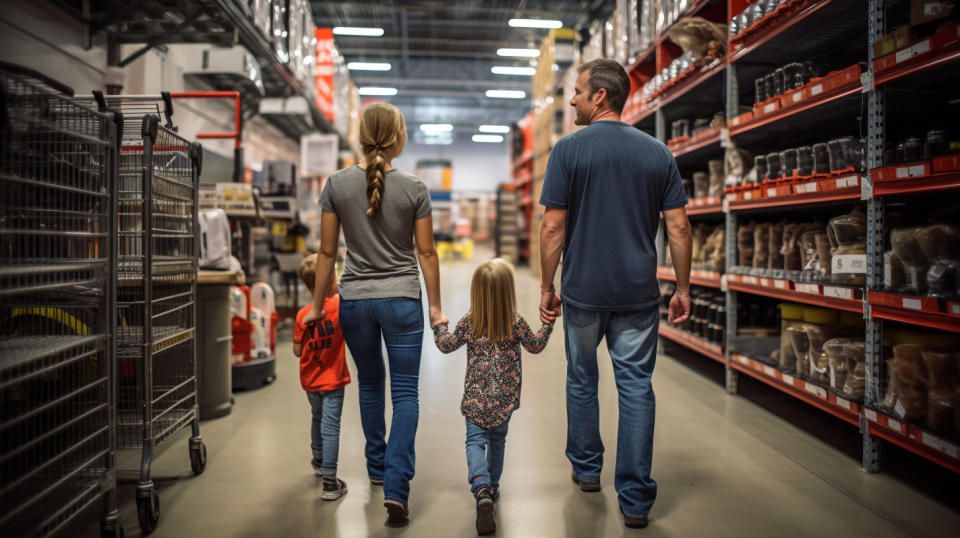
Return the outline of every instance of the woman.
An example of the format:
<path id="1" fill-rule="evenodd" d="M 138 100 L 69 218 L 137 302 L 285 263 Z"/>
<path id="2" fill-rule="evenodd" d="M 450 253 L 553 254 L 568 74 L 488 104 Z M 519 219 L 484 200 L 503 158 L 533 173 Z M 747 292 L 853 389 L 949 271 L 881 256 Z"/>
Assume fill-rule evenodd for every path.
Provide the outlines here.
<path id="1" fill-rule="evenodd" d="M 441 310 L 438 257 L 434 242 L 429 192 L 422 180 L 392 167 L 391 163 L 402 151 L 407 139 L 405 121 L 398 108 L 382 102 L 365 108 L 361 118 L 360 139 L 367 167 L 355 166 L 331 174 L 321 194 L 321 246 L 318 254 L 313 311 L 304 318 L 304 324 L 315 323 L 325 317 L 322 307 L 326 290 L 334 268 L 341 224 L 348 250 L 339 288 L 341 300 L 339 317 L 343 335 L 357 367 L 361 420 L 366 442 L 367 471 L 372 484 L 382 484 L 389 527 L 399 527 L 408 524 L 409 481 L 414 477 L 415 455 L 414 443 L 419 414 L 418 385 L 423 329 L 423 315 L 416 257 L 425 278 L 431 327 L 448 322 Z M 385 442 L 385 372 L 380 339 L 385 342 L 388 355 L 393 412 L 389 441 Z"/>

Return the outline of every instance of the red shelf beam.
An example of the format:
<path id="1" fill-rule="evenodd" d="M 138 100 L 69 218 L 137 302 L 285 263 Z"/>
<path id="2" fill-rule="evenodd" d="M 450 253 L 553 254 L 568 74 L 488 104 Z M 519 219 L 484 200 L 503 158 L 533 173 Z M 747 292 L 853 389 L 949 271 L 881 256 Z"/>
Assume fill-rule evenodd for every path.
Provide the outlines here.
<path id="1" fill-rule="evenodd" d="M 944 313 L 933 313 L 914 311 L 882 305 L 877 305 L 871 304 L 871 317 L 913 325 L 922 326 L 947 331 L 956 332 L 960 333 L 960 318 L 951 316 Z"/>
<path id="2" fill-rule="evenodd" d="M 820 106 L 829 102 L 860 93 L 862 88 L 861 82 L 858 80 L 845 86 L 826 91 L 816 100 L 811 99 L 794 106 L 779 109 L 769 114 L 762 115 L 752 120 L 740 124 L 730 129 L 729 136 L 735 136 L 797 114 Z"/>
<path id="3" fill-rule="evenodd" d="M 718 362 L 722 363 L 726 362 L 720 346 L 705 341 L 699 338 L 667 325 L 666 322 L 661 322 L 658 331 L 661 336 L 699 353 Z"/>
<path id="4" fill-rule="evenodd" d="M 897 181 L 874 181 L 874 195 L 878 196 L 933 192 L 960 188 L 960 171 L 939 173 L 923 176 L 913 177 Z"/>
<path id="5" fill-rule="evenodd" d="M 813 204 L 849 200 L 859 200 L 861 196 L 860 187 L 832 191 L 796 194 L 770 198 L 761 198 L 753 200 L 730 201 L 729 206 L 730 211 L 764 208 L 772 208 L 788 206 Z"/>
<path id="6" fill-rule="evenodd" d="M 829 308 L 860 313 L 863 313 L 863 302 L 858 299 L 846 299 L 796 291 L 788 289 L 782 289 L 751 284 L 729 280 L 727 285 L 730 290 L 740 292 L 753 294 Z"/>
<path id="7" fill-rule="evenodd" d="M 720 273 L 710 271 L 696 270 L 692 270 L 690 280 L 690 284 L 717 289 L 721 289 L 721 277 Z M 657 278 L 676 282 L 676 276 L 673 268 L 661 266 L 657 270 Z"/>
<path id="8" fill-rule="evenodd" d="M 876 69 L 877 61 L 875 61 L 876 76 L 875 85 L 881 85 L 903 77 L 949 63 L 960 59 L 960 42 L 955 42 L 949 45 L 932 50 L 927 53 L 915 56 L 886 68 Z M 902 51 L 891 54 L 896 55 Z"/>
<path id="9" fill-rule="evenodd" d="M 960 473 L 960 448 L 955 442 L 946 440 L 916 427 L 904 423 L 875 410 L 865 408 L 862 413 L 867 422 L 869 434 L 885 440 L 942 466 L 956 473 Z"/>
<path id="10" fill-rule="evenodd" d="M 712 67 L 695 75 L 690 76 L 685 80 L 679 82 L 674 86 L 666 90 L 658 96 L 653 98 L 641 111 L 628 118 L 622 120 L 626 123 L 634 125 L 644 120 L 654 113 L 660 108 L 677 99 L 692 89 L 696 87 L 721 71 L 726 68 L 726 63 L 722 60 L 716 60 L 716 64 Z"/>
<path id="11" fill-rule="evenodd" d="M 719 144 L 720 140 L 720 135 L 719 131 L 716 135 L 691 143 L 686 144 L 671 150 L 671 151 L 675 158 L 707 147 L 715 144 Z"/>

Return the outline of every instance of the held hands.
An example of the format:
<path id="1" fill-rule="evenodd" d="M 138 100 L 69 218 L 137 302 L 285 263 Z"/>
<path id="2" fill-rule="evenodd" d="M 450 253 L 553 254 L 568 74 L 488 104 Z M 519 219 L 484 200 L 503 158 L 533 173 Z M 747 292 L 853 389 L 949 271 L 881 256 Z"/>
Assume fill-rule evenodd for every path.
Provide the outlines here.
<path id="1" fill-rule="evenodd" d="M 680 290 L 677 290 L 670 301 L 668 309 L 668 321 L 673 324 L 679 324 L 687 320 L 691 311 L 691 300 L 689 290 L 681 292 Z"/>
<path id="2" fill-rule="evenodd" d="M 303 319 L 304 326 L 309 326 L 322 320 L 326 317 L 327 313 L 323 310 L 318 310 L 314 307 Z"/>
<path id="3" fill-rule="evenodd" d="M 541 322 L 548 325 L 553 326 L 556 320 L 561 314 L 561 299 L 552 286 L 548 289 L 541 289 L 541 296 L 539 309 Z"/>
<path id="4" fill-rule="evenodd" d="M 444 315 L 439 307 L 431 306 L 429 310 L 430 325 L 431 329 L 439 325 L 444 324 L 448 324 L 449 322 L 448 318 Z"/>

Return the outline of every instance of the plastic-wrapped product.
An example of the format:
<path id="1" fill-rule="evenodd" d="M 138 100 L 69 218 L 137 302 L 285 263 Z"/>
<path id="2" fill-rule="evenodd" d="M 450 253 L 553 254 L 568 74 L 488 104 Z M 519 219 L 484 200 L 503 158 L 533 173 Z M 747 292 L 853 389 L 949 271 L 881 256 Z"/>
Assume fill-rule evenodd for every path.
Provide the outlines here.
<path id="1" fill-rule="evenodd" d="M 863 397 L 865 386 L 865 342 L 861 340 L 856 340 L 848 342 L 844 349 L 844 354 L 848 362 L 847 368 L 848 372 L 846 379 L 843 385 L 843 391 L 846 396 L 854 400 L 859 400 Z"/>
<path id="2" fill-rule="evenodd" d="M 724 160 L 724 172 L 726 176 L 725 183 L 726 186 L 736 186 L 746 182 L 759 182 L 764 178 L 750 173 L 752 169 L 751 163 L 754 163 L 754 157 L 750 152 L 737 148 L 732 147 L 727 149 Z"/>
<path id="3" fill-rule="evenodd" d="M 714 196 L 723 194 L 724 186 L 724 160 L 708 160 L 709 176 L 709 189 L 708 193 L 710 196 Z"/>
<path id="4" fill-rule="evenodd" d="M 694 187 L 694 198 L 700 198 L 708 196 L 709 190 L 709 178 L 707 173 L 703 172 L 695 172 L 692 176 Z"/>
<path id="5" fill-rule="evenodd" d="M 784 257 L 781 251 L 784 230 L 786 223 L 782 221 L 770 226 L 770 230 L 768 236 L 768 253 L 767 268 L 773 270 L 784 269 Z"/>
<path id="6" fill-rule="evenodd" d="M 712 227 L 706 224 L 701 222 L 694 229 L 692 235 L 692 259 L 695 265 L 703 262 L 703 247 L 709 234 L 712 232 Z"/>
<path id="7" fill-rule="evenodd" d="M 762 180 L 767 178 L 768 172 L 768 168 L 766 159 L 766 155 L 756 155 L 754 159 L 754 165 L 757 175 L 758 181 L 762 181 Z"/>
<path id="8" fill-rule="evenodd" d="M 926 422 L 929 429 L 938 434 L 950 436 L 954 433 L 954 421 L 957 403 L 955 394 L 952 389 L 941 389 L 939 390 L 930 390 L 928 397 L 928 412 Z"/>
<path id="9" fill-rule="evenodd" d="M 796 326 L 802 325 L 802 307 L 791 303 L 781 303 L 779 306 L 781 318 L 781 334 L 779 352 L 779 368 L 786 371 L 792 371 L 796 366 L 796 356 L 794 353 L 791 338 L 791 331 L 802 330 Z"/>
<path id="10" fill-rule="evenodd" d="M 831 261 L 832 261 L 830 245 L 827 233 L 817 233 L 815 236 L 815 244 L 817 252 L 817 272 L 822 275 L 829 275 L 831 272 Z"/>
<path id="11" fill-rule="evenodd" d="M 829 374 L 829 385 L 833 390 L 841 391 L 845 384 L 848 371 L 848 363 L 846 355 L 846 350 L 851 340 L 848 338 L 834 338 L 823 343 L 823 351 L 828 360 Z"/>
<path id="12" fill-rule="evenodd" d="M 788 270 L 799 270 L 802 268 L 800 255 L 797 248 L 798 234 L 801 224 L 795 223 L 788 223 L 784 225 L 780 252 L 783 257 L 783 269 Z"/>
<path id="13" fill-rule="evenodd" d="M 781 151 L 780 156 L 780 162 L 782 170 L 782 175 L 786 177 L 793 177 L 796 173 L 798 166 L 798 153 L 796 148 L 791 148 Z"/>
<path id="14" fill-rule="evenodd" d="M 866 215 L 860 206 L 856 205 L 850 213 L 833 218 L 828 221 L 827 232 L 831 246 L 831 255 L 866 252 L 866 238 L 867 228 Z"/>
<path id="15" fill-rule="evenodd" d="M 895 415 L 909 422 L 921 422 L 926 419 L 928 410 L 927 371 L 922 358 L 922 347 L 915 344 L 901 344 L 893 347 L 894 359 L 888 362 L 888 368 L 890 372 L 890 383 L 883 403 L 894 411 Z"/>
<path id="16" fill-rule="evenodd" d="M 938 258 L 928 269 L 926 275 L 926 282 L 928 290 L 928 295 L 940 298 L 948 298 L 960 295 L 960 261 L 943 258 Z"/>
<path id="17" fill-rule="evenodd" d="M 754 254 L 752 264 L 753 268 L 767 268 L 769 251 L 769 239 L 771 224 L 767 223 L 763 223 L 757 225 L 754 229 Z"/>
<path id="18" fill-rule="evenodd" d="M 800 236 L 798 243 L 801 260 L 802 270 L 807 271 L 816 271 L 818 261 L 817 257 L 816 238 L 818 232 L 812 230 L 803 232 Z"/>
<path id="19" fill-rule="evenodd" d="M 921 355 L 928 374 L 927 384 L 930 390 L 946 390 L 952 388 L 954 384 L 958 381 L 958 365 L 960 365 L 960 357 L 957 353 L 943 352 L 924 350 Z"/>
<path id="20" fill-rule="evenodd" d="M 756 226 L 753 222 L 749 224 L 740 226 L 737 232 L 737 243 L 739 258 L 738 265 L 745 267 L 751 267 L 754 255 L 754 230 Z"/>
<path id="21" fill-rule="evenodd" d="M 794 365 L 792 369 L 798 377 L 805 378 L 809 376 L 809 365 L 808 354 L 810 346 L 807 328 L 813 326 L 806 323 L 798 322 L 787 329 L 787 336 L 789 337 L 795 360 Z"/>
<path id="22" fill-rule="evenodd" d="M 898 290 L 904 288 L 907 283 L 906 268 L 894 251 L 890 250 L 885 253 L 883 257 L 883 284 L 885 289 L 894 290 Z"/>
<path id="23" fill-rule="evenodd" d="M 767 154 L 766 159 L 768 170 L 768 179 L 777 179 L 784 176 L 781 165 L 780 152 L 774 152 Z"/>
<path id="24" fill-rule="evenodd" d="M 703 248 L 703 255 L 708 269 L 719 272 L 725 271 L 725 250 L 724 239 L 725 235 L 724 226 L 718 226 L 713 231 L 706 241 Z"/>
<path id="25" fill-rule="evenodd" d="M 914 344 L 900 344 L 893 347 L 894 364 L 895 375 L 897 375 L 899 382 L 903 384 L 926 385 L 928 380 L 928 372 L 923 357 L 923 349 L 920 345 Z"/>
<path id="26" fill-rule="evenodd" d="M 917 242 L 920 250 L 927 260 L 932 261 L 942 258 L 953 259 L 958 259 L 960 247 L 960 228 L 947 224 L 934 224 L 918 229 Z"/>
<path id="27" fill-rule="evenodd" d="M 830 173 L 830 168 L 829 153 L 827 144 L 823 143 L 819 143 L 812 146 L 813 156 L 813 172 L 817 174 Z"/>
<path id="28" fill-rule="evenodd" d="M 890 239 L 892 250 L 902 263 L 906 282 L 903 288 L 905 292 L 919 295 L 926 293 L 926 273 L 928 268 L 929 260 L 923 253 L 919 239 L 922 228 L 915 227 L 895 228 L 890 232 Z"/>
<path id="29" fill-rule="evenodd" d="M 809 369 L 808 374 L 810 380 L 823 385 L 829 385 L 829 358 L 825 353 L 823 347 L 825 342 L 837 335 L 838 331 L 836 325 L 808 324 L 803 328 L 807 335 L 808 348 L 807 359 L 809 363 Z"/>

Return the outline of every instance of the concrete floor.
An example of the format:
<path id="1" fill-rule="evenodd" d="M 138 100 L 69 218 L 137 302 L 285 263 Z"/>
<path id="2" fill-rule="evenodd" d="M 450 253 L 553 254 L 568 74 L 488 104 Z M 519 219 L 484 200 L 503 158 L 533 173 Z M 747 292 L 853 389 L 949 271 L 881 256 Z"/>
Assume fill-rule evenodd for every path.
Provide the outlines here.
<path id="1" fill-rule="evenodd" d="M 541 355 L 525 354 L 522 406 L 511 422 L 501 497 L 496 515 L 499 536 L 678 536 L 956 536 L 960 515 L 889 477 L 863 473 L 855 460 L 739 396 L 727 396 L 719 386 L 667 357 L 661 357 L 654 378 L 658 410 L 653 476 L 661 487 L 648 530 L 634 531 L 623 527 L 613 486 L 616 430 L 616 396 L 608 354 L 600 352 L 602 430 L 607 450 L 601 493 L 582 494 L 571 482 L 565 457 L 564 350 L 561 328 Z M 155 537 L 285 536 L 475 536 L 474 503 L 465 480 L 464 425 L 459 409 L 466 351 L 440 355 L 426 333 L 421 372 L 421 416 L 417 442 L 418 463 L 410 500 L 411 524 L 405 529 L 386 529 L 381 490 L 367 484 L 355 384 L 348 386 L 342 421 L 340 476 L 349 484 L 349 493 L 337 502 L 320 501 L 321 484 L 309 465 L 309 406 L 299 384 L 288 329 L 278 336 L 278 381 L 259 390 L 237 394 L 232 414 L 201 424 L 209 455 L 205 474 L 193 477 L 187 456 L 186 431 L 166 443 L 166 449 L 155 459 L 154 474 L 161 496 L 161 518 Z M 468 284 L 475 262 L 456 262 L 442 265 L 444 310 L 454 323 L 469 306 Z M 525 268 L 517 271 L 520 311 L 533 324 L 536 317 L 538 283 Z M 128 535 L 139 535 L 130 483 L 121 486 L 123 524 Z M 96 536 L 99 529 L 88 520 L 65 534 Z M 134 469 L 139 454 L 130 453 L 123 456 L 121 468 Z"/>

